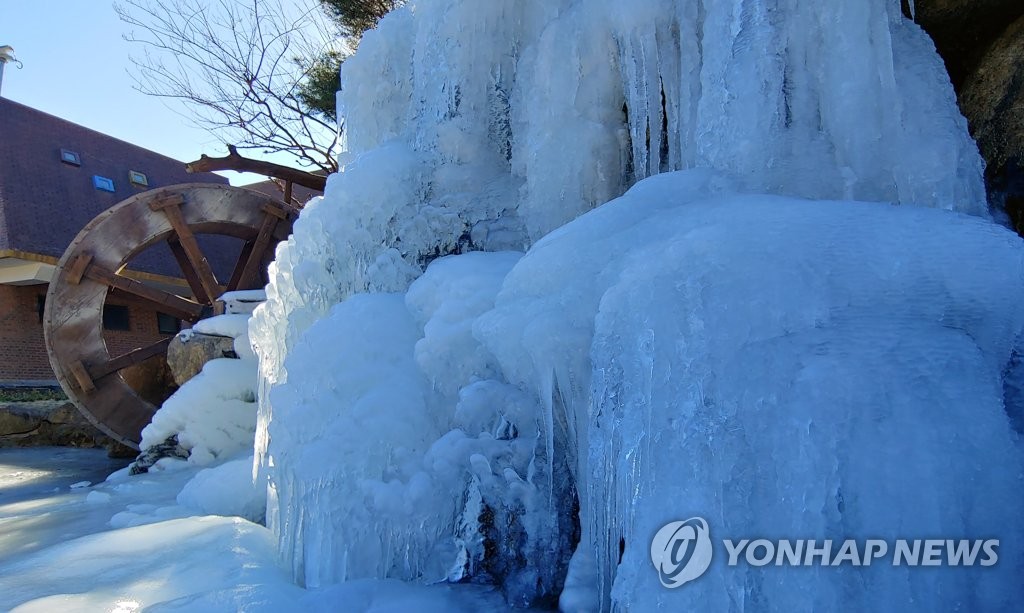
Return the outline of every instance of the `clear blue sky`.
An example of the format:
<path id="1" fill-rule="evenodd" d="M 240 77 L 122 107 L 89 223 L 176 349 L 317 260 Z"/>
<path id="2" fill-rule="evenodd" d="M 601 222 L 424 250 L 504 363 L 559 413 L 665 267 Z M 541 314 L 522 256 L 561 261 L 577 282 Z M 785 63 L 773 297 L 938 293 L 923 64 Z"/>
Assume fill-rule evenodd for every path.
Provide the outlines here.
<path id="1" fill-rule="evenodd" d="M 129 73 L 129 53 L 139 54 L 141 50 L 121 38 L 128 26 L 119 21 L 110 0 L 0 0 L 0 45 L 11 45 L 24 67 L 19 70 L 13 63 L 6 66 L 0 95 L 73 122 L 183 161 L 197 160 L 200 154 L 223 155 L 227 152 L 214 137 L 193 125 L 179 114 L 185 110 L 180 104 L 149 97 L 133 89 L 133 81 Z M 263 179 L 253 174 L 224 173 L 233 183 L 242 184 Z"/>

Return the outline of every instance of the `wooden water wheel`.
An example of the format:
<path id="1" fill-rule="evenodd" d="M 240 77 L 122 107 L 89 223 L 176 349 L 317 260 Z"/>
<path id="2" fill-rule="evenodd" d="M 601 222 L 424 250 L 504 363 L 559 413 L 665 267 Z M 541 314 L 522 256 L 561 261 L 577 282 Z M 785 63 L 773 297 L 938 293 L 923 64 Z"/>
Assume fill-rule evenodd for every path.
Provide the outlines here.
<path id="1" fill-rule="evenodd" d="M 183 184 L 143 192 L 116 205 L 97 216 L 74 239 L 59 262 L 49 286 L 44 315 L 44 331 L 50 363 L 65 393 L 91 422 L 114 439 L 137 449 L 143 429 L 150 421 L 157 408 L 128 384 L 121 372 L 165 352 L 172 337 L 116 356 L 109 352 L 103 333 L 103 309 L 108 296 L 116 295 L 192 323 L 212 313 L 214 303 L 224 291 L 264 287 L 267 263 L 273 254 L 275 244 L 289 235 L 296 210 L 253 191 L 214 184 Z M 189 288 L 172 292 L 143 282 L 130 272 L 133 259 L 160 242 L 166 242 Z M 234 237 L 242 247 L 227 284 L 218 280 L 196 237 L 205 234 Z"/>

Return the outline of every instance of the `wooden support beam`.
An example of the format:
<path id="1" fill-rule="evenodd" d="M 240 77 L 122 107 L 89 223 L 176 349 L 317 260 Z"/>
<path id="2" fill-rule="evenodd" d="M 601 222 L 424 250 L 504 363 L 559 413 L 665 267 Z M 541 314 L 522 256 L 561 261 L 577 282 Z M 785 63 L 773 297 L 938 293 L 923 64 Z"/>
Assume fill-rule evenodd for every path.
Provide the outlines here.
<path id="1" fill-rule="evenodd" d="M 239 283 L 240 287 L 251 288 L 259 285 L 258 273 L 265 253 L 271 241 L 278 222 L 287 217 L 286 211 L 272 204 L 264 204 L 263 209 L 265 215 L 242 273 Z"/>
<path id="2" fill-rule="evenodd" d="M 75 285 L 79 284 L 86 270 L 92 262 L 92 254 L 82 253 L 77 256 L 68 269 L 67 278 L 68 283 Z"/>
<path id="3" fill-rule="evenodd" d="M 285 181 L 284 191 L 284 195 L 283 199 L 286 204 L 290 206 L 292 205 L 293 189 L 293 181 Z"/>
<path id="4" fill-rule="evenodd" d="M 150 203 L 151 211 L 162 211 L 168 219 L 177 235 L 177 239 L 191 265 L 192 269 L 209 300 L 204 302 L 209 302 L 219 297 L 222 290 L 206 257 L 202 252 L 194 235 L 185 220 L 181 209 L 184 199 L 179 195 L 174 195 L 158 199 Z M 187 272 L 183 270 L 188 281 Z"/>
<path id="5" fill-rule="evenodd" d="M 254 246 L 254 241 L 250 240 L 245 242 L 233 269 L 232 274 L 227 286 L 227 291 L 234 291 L 239 288 L 245 269 L 247 263 Z"/>
<path id="6" fill-rule="evenodd" d="M 204 306 L 168 292 L 151 287 L 129 278 L 117 274 L 98 265 L 94 264 L 85 269 L 85 276 L 89 278 L 126 293 L 156 309 L 185 320 L 192 322 L 198 321 L 201 317 Z"/>
<path id="7" fill-rule="evenodd" d="M 104 364 L 89 369 L 89 373 L 94 381 L 124 369 L 133 366 L 158 355 L 165 355 L 168 347 L 174 337 L 171 336 L 144 347 L 138 348 L 129 352 L 111 359 Z"/>
<path id="8" fill-rule="evenodd" d="M 189 258 L 178 237 L 175 236 L 168 239 L 167 243 L 178 265 L 194 296 L 197 301 L 206 304 L 211 304 L 214 298 L 209 296 Z"/>
<path id="9" fill-rule="evenodd" d="M 84 393 L 89 394 L 95 391 L 96 387 L 93 379 L 81 361 L 75 361 L 70 363 L 68 367 L 71 373 L 79 387 Z"/>

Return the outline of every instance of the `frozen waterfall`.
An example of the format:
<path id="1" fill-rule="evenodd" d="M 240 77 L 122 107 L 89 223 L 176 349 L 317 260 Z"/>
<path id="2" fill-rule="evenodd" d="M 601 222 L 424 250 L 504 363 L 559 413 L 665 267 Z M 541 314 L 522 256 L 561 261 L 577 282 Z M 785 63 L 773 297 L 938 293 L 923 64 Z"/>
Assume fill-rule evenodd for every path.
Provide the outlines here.
<path id="1" fill-rule="evenodd" d="M 250 324 L 261 372 L 256 473 L 268 486 L 268 521 L 297 580 L 310 587 L 364 577 L 497 583 L 513 605 L 553 603 L 566 584 L 563 607 L 766 609 L 877 608 L 882 602 L 933 609 L 955 600 L 965 607 L 1008 606 L 1021 565 L 1021 513 L 1022 446 L 1004 407 L 1003 381 L 1024 325 L 1021 305 L 1024 256 L 1017 238 L 988 221 L 979 156 L 933 44 L 893 0 L 802 2 L 795 0 L 413 0 L 385 18 L 344 65 L 338 99 L 348 148 L 322 199 L 307 206 L 272 267 L 267 299 Z M 1001 565 L 987 573 L 809 569 L 791 574 L 724 569 L 716 559 L 709 576 L 683 590 L 664 591 L 646 556 L 650 538 L 661 524 L 699 514 L 724 534 L 815 537 L 1001 533 Z"/>

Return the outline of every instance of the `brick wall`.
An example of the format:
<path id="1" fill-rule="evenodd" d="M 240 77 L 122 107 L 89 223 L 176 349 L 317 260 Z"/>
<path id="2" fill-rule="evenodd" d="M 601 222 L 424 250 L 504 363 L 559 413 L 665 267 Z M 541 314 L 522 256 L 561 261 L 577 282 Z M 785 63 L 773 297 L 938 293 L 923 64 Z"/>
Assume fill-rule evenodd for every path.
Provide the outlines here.
<path id="1" fill-rule="evenodd" d="M 0 383 L 46 380 L 56 380 L 51 370 L 44 342 L 43 330 L 38 308 L 38 299 L 46 294 L 47 285 L 27 286 L 0 285 Z M 104 335 L 110 354 L 115 356 L 164 338 L 158 331 L 156 312 L 134 305 L 129 305 L 110 298 L 107 303 L 129 306 L 130 331 L 105 330 Z"/>

